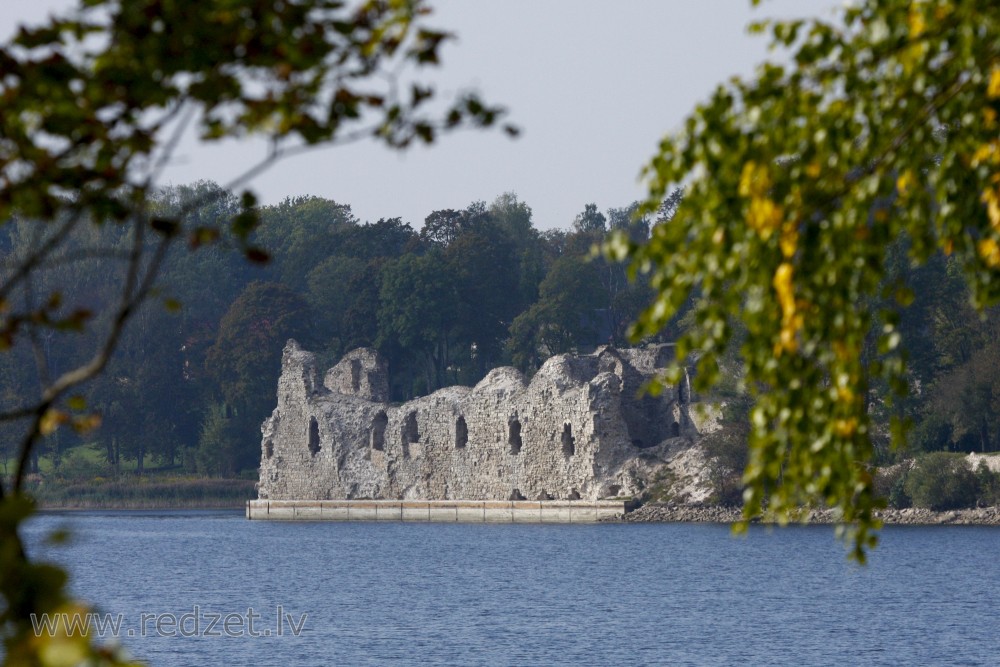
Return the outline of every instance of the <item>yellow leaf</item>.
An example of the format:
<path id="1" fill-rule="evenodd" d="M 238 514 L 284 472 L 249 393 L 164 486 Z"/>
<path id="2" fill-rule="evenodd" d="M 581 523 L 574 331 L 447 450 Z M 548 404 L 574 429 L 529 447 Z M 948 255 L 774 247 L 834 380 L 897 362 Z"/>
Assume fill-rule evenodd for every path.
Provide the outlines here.
<path id="1" fill-rule="evenodd" d="M 100 427 L 102 420 L 100 415 L 96 414 L 89 414 L 75 418 L 72 423 L 72 427 L 75 432 L 79 434 L 85 434 Z"/>
<path id="2" fill-rule="evenodd" d="M 853 417 L 849 419 L 838 419 L 835 425 L 835 430 L 838 436 L 843 437 L 849 437 L 855 433 L 857 429 L 857 420 Z"/>
<path id="3" fill-rule="evenodd" d="M 782 231 L 779 243 L 783 256 L 787 259 L 792 257 L 795 253 L 797 247 L 798 239 L 797 225 L 792 221 L 786 221 L 782 226 Z"/>
<path id="4" fill-rule="evenodd" d="M 994 238 L 987 238 L 979 241 L 977 249 L 980 256 L 990 268 L 997 268 L 1000 264 L 1000 246 Z"/>
<path id="5" fill-rule="evenodd" d="M 926 24 L 921 7 L 917 4 L 912 4 L 909 11 L 908 21 L 909 31 L 911 39 L 917 39 L 925 32 Z"/>
<path id="6" fill-rule="evenodd" d="M 909 193 L 914 181 L 914 177 L 911 170 L 906 170 L 897 178 L 897 182 L 896 184 L 900 197 L 906 197 Z"/>
<path id="7" fill-rule="evenodd" d="M 771 200 L 765 197 L 754 197 L 751 201 L 747 215 L 747 223 L 753 229 L 766 241 L 776 229 L 780 226 L 783 216 L 783 209 Z"/>
<path id="8" fill-rule="evenodd" d="M 1000 151 L 998 151 L 998 144 L 995 140 L 988 143 L 980 145 L 973 154 L 971 161 L 971 166 L 976 167 L 985 162 L 996 164 L 1000 159 Z"/>
<path id="9" fill-rule="evenodd" d="M 39 421 L 39 431 L 42 436 L 48 436 L 57 430 L 61 425 L 69 420 L 69 414 L 51 407 L 44 414 Z"/>
<path id="10" fill-rule="evenodd" d="M 987 215 L 989 219 L 991 227 L 995 230 L 1000 231 L 1000 194 L 995 190 L 991 188 L 987 188 L 981 195 L 981 201 L 987 206 Z"/>
<path id="11" fill-rule="evenodd" d="M 991 69 L 989 81 L 987 89 L 987 97 L 990 99 L 1000 98 L 1000 66 L 994 64 Z"/>
<path id="12" fill-rule="evenodd" d="M 772 283 L 777 294 L 782 313 L 781 328 L 776 353 L 783 351 L 793 352 L 797 349 L 796 336 L 803 323 L 802 316 L 797 314 L 797 308 L 794 296 L 793 279 L 794 270 L 791 263 L 783 262 L 776 271 Z"/>
<path id="13" fill-rule="evenodd" d="M 748 161 L 744 166 L 742 170 L 738 190 L 740 196 L 745 197 L 759 196 L 767 192 L 771 186 L 770 176 L 766 166 L 760 165 L 753 161 Z"/>
<path id="14" fill-rule="evenodd" d="M 909 37 L 911 44 L 901 52 L 900 59 L 906 71 L 911 71 L 919 58 L 923 57 L 927 50 L 927 42 L 920 41 L 927 28 L 923 10 L 919 3 L 913 3 L 910 8 L 908 18 Z"/>

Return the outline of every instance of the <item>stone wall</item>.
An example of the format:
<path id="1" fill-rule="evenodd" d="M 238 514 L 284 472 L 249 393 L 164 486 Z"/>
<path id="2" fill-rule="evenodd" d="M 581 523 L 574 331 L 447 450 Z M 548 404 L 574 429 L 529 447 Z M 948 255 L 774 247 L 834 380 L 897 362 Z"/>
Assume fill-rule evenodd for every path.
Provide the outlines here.
<path id="1" fill-rule="evenodd" d="M 290 340 L 284 351 L 276 409 L 263 425 L 259 497 L 268 500 L 324 499 L 485 500 L 594 499 L 638 494 L 670 456 L 688 447 L 704 428 L 702 412 L 692 405 L 689 383 L 666 389 L 658 396 L 640 396 L 640 387 L 672 359 L 672 350 L 665 346 L 619 350 L 605 346 L 592 355 L 559 355 L 548 360 L 530 382 L 515 368 L 496 368 L 474 387 L 449 387 L 399 406 L 388 403 L 388 381 L 385 365 L 372 349 L 353 350 L 325 374 L 321 384 L 314 355 Z"/>

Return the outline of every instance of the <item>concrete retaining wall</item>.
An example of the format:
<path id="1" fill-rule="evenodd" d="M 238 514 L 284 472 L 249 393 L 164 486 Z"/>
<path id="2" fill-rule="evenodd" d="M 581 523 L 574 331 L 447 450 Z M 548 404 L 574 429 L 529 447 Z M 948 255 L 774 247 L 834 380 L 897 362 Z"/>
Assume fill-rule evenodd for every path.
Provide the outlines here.
<path id="1" fill-rule="evenodd" d="M 317 501 L 303 500 L 249 500 L 246 506 L 246 517 L 253 520 L 380 521 L 453 522 L 538 523 L 590 523 L 621 516 L 625 510 L 625 501 L 460 501 L 338 500 Z"/>

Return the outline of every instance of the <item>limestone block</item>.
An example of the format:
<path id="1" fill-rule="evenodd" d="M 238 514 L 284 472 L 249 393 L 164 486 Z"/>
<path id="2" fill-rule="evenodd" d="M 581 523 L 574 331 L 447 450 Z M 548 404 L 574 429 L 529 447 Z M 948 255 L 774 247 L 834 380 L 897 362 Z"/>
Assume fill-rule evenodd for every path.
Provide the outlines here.
<path id="1" fill-rule="evenodd" d="M 373 501 L 369 503 L 354 503 L 349 506 L 348 511 L 348 519 L 352 521 L 375 521 L 378 519 L 377 506 Z"/>

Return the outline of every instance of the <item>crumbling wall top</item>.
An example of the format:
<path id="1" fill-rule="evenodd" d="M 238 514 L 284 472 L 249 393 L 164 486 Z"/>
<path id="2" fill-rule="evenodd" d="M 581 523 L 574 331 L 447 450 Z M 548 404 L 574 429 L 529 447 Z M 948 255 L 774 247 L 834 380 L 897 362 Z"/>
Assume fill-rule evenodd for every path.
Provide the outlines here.
<path id="1" fill-rule="evenodd" d="M 347 353 L 335 366 L 328 370 L 324 378 L 324 386 L 332 392 L 358 397 L 374 402 L 389 402 L 389 384 L 387 366 L 377 351 L 371 348 L 357 348 Z"/>
<path id="2" fill-rule="evenodd" d="M 315 355 L 311 352 L 302 349 L 295 339 L 289 339 L 283 349 L 282 368 L 282 377 L 279 381 L 279 391 L 283 383 L 286 390 L 292 389 L 295 393 L 302 392 L 307 396 L 317 393 L 319 386 L 317 365 Z M 294 390 L 291 384 L 295 385 Z"/>
<path id="3" fill-rule="evenodd" d="M 518 370 L 512 367 L 500 367 L 492 370 L 476 385 L 473 391 L 476 393 L 482 393 L 493 392 L 507 394 L 513 394 L 522 390 L 526 387 L 528 383 L 526 377 Z"/>

